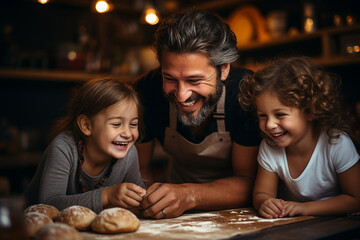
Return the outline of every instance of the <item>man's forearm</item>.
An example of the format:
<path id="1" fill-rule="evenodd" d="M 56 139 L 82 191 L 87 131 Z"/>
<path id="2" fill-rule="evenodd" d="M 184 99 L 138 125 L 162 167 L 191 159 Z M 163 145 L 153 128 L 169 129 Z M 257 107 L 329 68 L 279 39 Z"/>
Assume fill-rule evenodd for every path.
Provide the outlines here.
<path id="1" fill-rule="evenodd" d="M 189 183 L 181 184 L 186 190 L 188 198 L 188 209 L 201 209 L 212 210 L 234 208 L 250 206 L 251 194 L 253 182 L 250 178 L 244 177 L 236 176 L 232 177 L 221 179 L 208 183 L 204 183 L 198 184 Z"/>

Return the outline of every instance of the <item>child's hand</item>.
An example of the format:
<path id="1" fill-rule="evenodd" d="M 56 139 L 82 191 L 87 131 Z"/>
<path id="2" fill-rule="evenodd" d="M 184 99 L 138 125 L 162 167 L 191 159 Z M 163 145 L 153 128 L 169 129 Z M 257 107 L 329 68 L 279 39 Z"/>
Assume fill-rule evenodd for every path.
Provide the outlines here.
<path id="1" fill-rule="evenodd" d="M 258 211 L 263 217 L 271 219 L 274 218 L 283 217 L 285 213 L 284 204 L 284 200 L 280 199 L 272 198 L 268 198 L 263 202 L 258 210 Z"/>
<path id="2" fill-rule="evenodd" d="M 284 202 L 284 210 L 285 208 L 284 216 L 287 216 L 292 217 L 298 215 L 307 215 L 306 210 L 306 208 L 304 204 L 302 203 L 289 201 L 285 201 L 287 202 Z"/>
<path id="3" fill-rule="evenodd" d="M 133 207 L 137 207 L 139 206 L 141 201 L 146 193 L 146 190 L 135 184 L 131 183 L 121 183 L 123 184 L 118 184 L 104 189 L 103 194 L 107 195 L 107 202 L 106 206 L 115 206 L 124 208 L 128 209 Z"/>

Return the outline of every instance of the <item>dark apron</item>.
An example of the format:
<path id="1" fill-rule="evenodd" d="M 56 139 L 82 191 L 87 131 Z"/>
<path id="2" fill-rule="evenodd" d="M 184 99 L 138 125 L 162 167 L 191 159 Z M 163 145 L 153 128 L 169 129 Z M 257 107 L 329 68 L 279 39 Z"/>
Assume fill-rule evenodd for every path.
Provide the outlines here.
<path id="1" fill-rule="evenodd" d="M 226 132 L 225 125 L 225 87 L 224 85 L 222 95 L 217 105 L 216 113 L 213 115 L 216 118 L 218 131 L 207 136 L 201 143 L 197 144 L 191 143 L 176 131 L 177 119 L 175 113 L 170 104 L 170 127 L 166 128 L 164 140 L 164 150 L 170 155 L 169 176 L 169 181 L 173 183 L 203 183 L 226 177 L 233 175 L 231 156 L 232 142 L 229 132 Z"/>

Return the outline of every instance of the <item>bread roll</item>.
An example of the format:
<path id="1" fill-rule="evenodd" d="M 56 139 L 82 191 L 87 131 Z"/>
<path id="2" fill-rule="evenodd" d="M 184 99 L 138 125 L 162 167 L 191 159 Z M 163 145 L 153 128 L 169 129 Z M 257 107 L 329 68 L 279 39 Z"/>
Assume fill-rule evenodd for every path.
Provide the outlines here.
<path id="1" fill-rule="evenodd" d="M 63 239 L 70 240 L 83 240 L 83 238 L 81 234 L 74 228 L 68 225 L 61 223 L 51 223 L 53 224 L 49 224 L 45 225 L 38 230 L 35 234 L 34 239 L 37 240 L 65 240 Z"/>
<path id="2" fill-rule="evenodd" d="M 137 230 L 140 226 L 140 222 L 138 218 L 134 214 L 128 210 L 118 207 L 106 209 L 99 213 L 94 220 L 91 226 L 92 230 L 99 233 L 112 233 L 129 232 L 133 232 Z"/>
<path id="3" fill-rule="evenodd" d="M 46 215 L 41 213 L 35 212 L 28 212 L 24 214 L 24 218 L 26 230 L 27 232 L 27 236 L 32 237 L 34 236 L 38 229 L 47 224 L 53 223 L 53 221 Z"/>
<path id="4" fill-rule="evenodd" d="M 41 213 L 47 215 L 50 219 L 54 220 L 57 215 L 59 212 L 59 210 L 53 206 L 44 204 L 38 204 L 27 207 L 24 211 L 24 213 L 32 212 L 36 212 Z"/>
<path id="5" fill-rule="evenodd" d="M 78 230 L 86 230 L 90 228 L 92 222 L 96 216 L 97 214 L 90 209 L 82 206 L 76 205 L 72 206 L 64 209 L 60 211 L 58 215 L 55 219 L 55 222 L 61 222 L 76 228 Z"/>

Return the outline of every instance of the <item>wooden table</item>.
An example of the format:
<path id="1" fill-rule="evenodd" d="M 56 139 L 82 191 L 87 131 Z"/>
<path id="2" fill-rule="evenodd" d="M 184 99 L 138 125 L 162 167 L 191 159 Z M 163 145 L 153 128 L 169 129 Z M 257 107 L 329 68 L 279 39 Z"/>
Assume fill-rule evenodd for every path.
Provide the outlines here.
<path id="1" fill-rule="evenodd" d="M 241 208 L 221 211 L 190 213 L 181 216 L 177 218 L 156 220 L 142 219 L 140 228 L 135 233 L 111 234 L 99 234 L 92 232 L 82 232 L 85 240 L 102 240 L 133 239 L 149 240 L 196 239 L 299 239 L 360 239 L 360 216 L 336 217 L 307 217 L 303 216 L 299 217 L 274 219 L 267 219 L 260 217 L 252 208 Z"/>
<path id="2" fill-rule="evenodd" d="M 235 236 L 227 239 L 229 240 L 235 240 L 239 239 L 246 240 L 250 239 L 253 240 L 258 240 L 262 239 L 271 240 L 311 240 L 315 239 L 328 240 L 360 240 L 360 216 L 345 216 L 341 217 L 318 217 L 305 221 L 293 223 L 265 229 L 247 234 Z"/>

